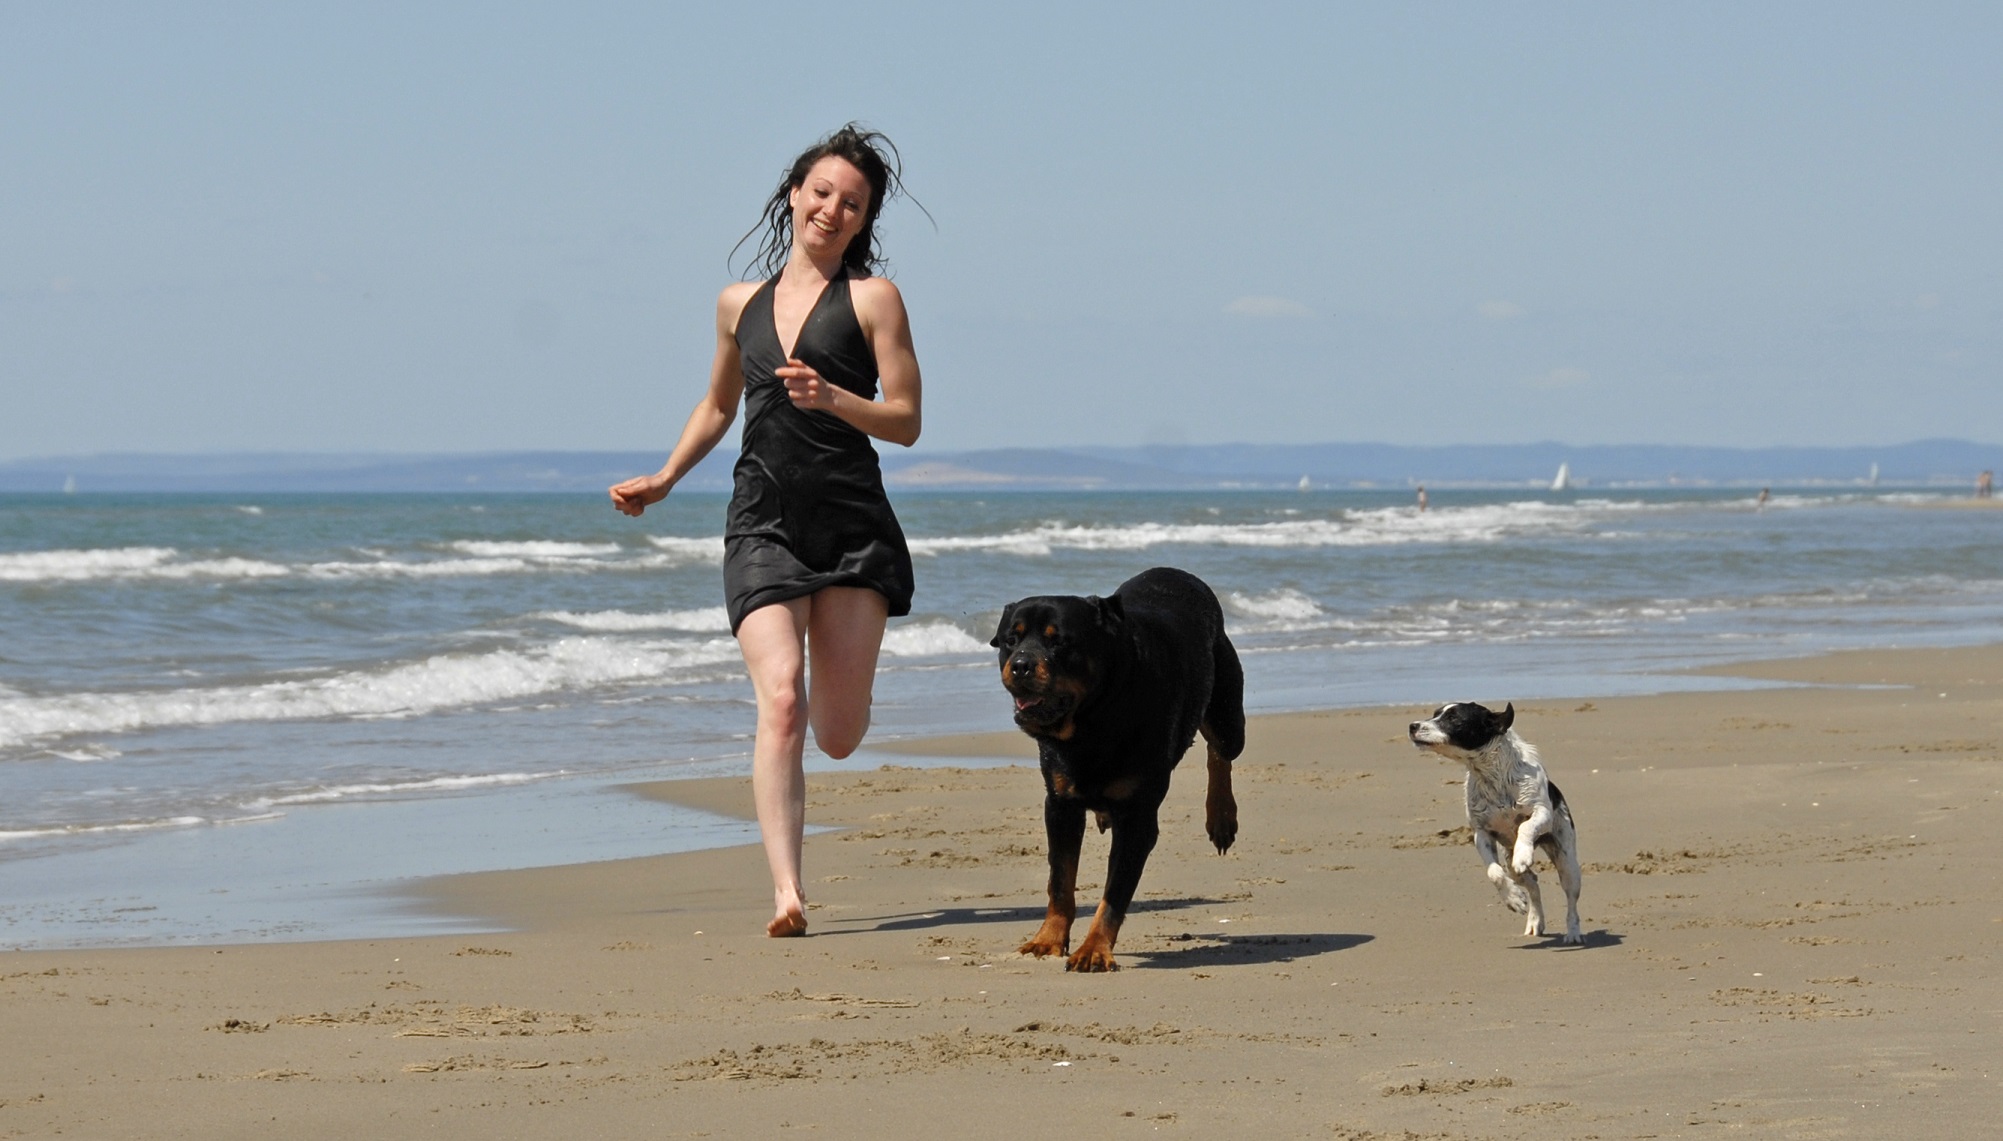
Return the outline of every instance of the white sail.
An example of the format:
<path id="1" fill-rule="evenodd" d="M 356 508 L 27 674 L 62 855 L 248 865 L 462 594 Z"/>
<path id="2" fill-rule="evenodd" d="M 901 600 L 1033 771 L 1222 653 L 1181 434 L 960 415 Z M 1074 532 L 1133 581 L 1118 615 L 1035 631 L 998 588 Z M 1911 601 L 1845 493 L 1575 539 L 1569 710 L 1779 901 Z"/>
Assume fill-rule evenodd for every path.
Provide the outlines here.
<path id="1" fill-rule="evenodd" d="M 1309 476 L 1304 474 L 1298 482 L 1297 489 L 1302 492 L 1310 491 L 1312 485 Z"/>
<path id="2" fill-rule="evenodd" d="M 1571 486 L 1571 481 L 1568 462 L 1562 462 L 1552 482 L 1550 490 L 1555 491 L 1561 491 L 1568 490 Z"/>

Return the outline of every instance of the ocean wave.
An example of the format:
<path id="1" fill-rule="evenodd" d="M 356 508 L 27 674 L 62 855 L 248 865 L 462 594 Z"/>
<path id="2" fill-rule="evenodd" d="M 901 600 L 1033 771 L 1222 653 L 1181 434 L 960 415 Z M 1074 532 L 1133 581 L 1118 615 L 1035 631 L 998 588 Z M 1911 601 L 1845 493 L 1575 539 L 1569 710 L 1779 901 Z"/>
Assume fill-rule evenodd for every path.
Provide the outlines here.
<path id="1" fill-rule="evenodd" d="M 198 816 L 176 816 L 156 820 L 119 822 L 115 823 L 67 825 L 0 831 L 0 842 L 53 837 L 67 837 L 98 834 L 114 834 L 200 826 L 210 823 L 209 818 Z"/>
<path id="2" fill-rule="evenodd" d="M 992 552 L 1044 558 L 1059 550 L 1136 551 L 1171 545 L 1249 548 L 1302 548 L 1437 543 L 1487 543 L 1509 538 L 1576 532 L 1609 515 L 1637 508 L 1642 505 L 1603 500 L 1567 505 L 1529 501 L 1462 508 L 1443 508 L 1422 514 L 1403 507 L 1343 512 L 1336 517 L 1249 523 L 1148 523 L 1081 525 L 1052 521 L 1021 530 L 989 535 L 920 537 L 908 541 L 913 555 L 928 557 L 964 552 Z"/>
<path id="3" fill-rule="evenodd" d="M 730 633 L 729 618 L 724 606 L 655 613 L 634 613 L 623 611 L 572 612 L 568 611 L 548 611 L 531 614 L 531 618 L 555 622 L 581 629 L 604 632 L 627 632 L 653 630 L 667 630 L 697 633 Z"/>
<path id="4" fill-rule="evenodd" d="M 1282 588 L 1265 594 L 1249 595 L 1237 591 L 1229 592 L 1220 600 L 1227 615 L 1259 624 L 1275 624 L 1285 627 L 1325 620 L 1329 616 L 1314 600 L 1294 589 Z"/>
<path id="5" fill-rule="evenodd" d="M 723 536 L 704 537 L 648 536 L 647 541 L 673 560 L 672 565 L 703 563 L 720 565 L 724 559 L 725 545 Z"/>
<path id="6" fill-rule="evenodd" d="M 547 570 L 549 566 L 518 557 L 489 557 L 411 561 L 384 559 L 366 562 L 334 561 L 309 564 L 304 569 L 305 573 L 315 578 L 417 578 L 492 575 Z"/>
<path id="7" fill-rule="evenodd" d="M 891 627 L 886 630 L 882 645 L 882 653 L 889 656 L 902 657 L 990 654 L 993 650 L 986 642 L 971 635 L 958 626 L 949 622 L 920 622 Z"/>
<path id="8" fill-rule="evenodd" d="M 257 578 L 281 576 L 292 573 L 289 567 L 262 560 L 237 557 L 176 561 L 180 553 L 172 547 L 129 547 L 123 548 L 52 550 L 0 554 L 0 581 L 25 582 L 80 581 L 118 579 Z"/>
<path id="9" fill-rule="evenodd" d="M 601 637 L 572 637 L 530 651 L 502 650 L 470 655 L 440 655 L 422 661 L 307 680 L 292 680 L 245 686 L 109 693 L 90 692 L 0 699 L 0 748 L 83 733 L 119 733 L 161 727 L 341 717 L 360 718 L 403 717 L 553 692 L 672 677 L 675 671 L 734 662 L 741 656 L 730 638 L 688 642 L 644 643 Z"/>
<path id="10" fill-rule="evenodd" d="M 400 782 L 360 783 L 322 787 L 306 791 L 256 799 L 245 803 L 244 809 L 261 812 L 278 807 L 332 802 L 356 797 L 455 791 L 525 784 L 567 776 L 567 769 L 538 773 L 509 773 L 442 777 Z"/>
<path id="11" fill-rule="evenodd" d="M 558 559 L 578 559 L 619 553 L 622 548 L 617 543 L 587 543 L 552 541 L 487 541 L 464 540 L 451 543 L 450 547 L 465 554 L 483 558 Z"/>

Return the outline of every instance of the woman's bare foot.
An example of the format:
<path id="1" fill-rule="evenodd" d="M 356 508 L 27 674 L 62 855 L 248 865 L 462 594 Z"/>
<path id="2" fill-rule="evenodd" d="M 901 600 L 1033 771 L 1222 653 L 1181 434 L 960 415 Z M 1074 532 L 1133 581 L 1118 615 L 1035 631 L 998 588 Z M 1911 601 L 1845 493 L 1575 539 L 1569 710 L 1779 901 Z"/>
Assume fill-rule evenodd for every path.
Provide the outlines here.
<path id="1" fill-rule="evenodd" d="M 806 935 L 808 926 L 805 911 L 805 899 L 792 894 L 789 898 L 783 895 L 778 900 L 778 909 L 774 919 L 767 924 L 768 937 L 802 937 Z"/>

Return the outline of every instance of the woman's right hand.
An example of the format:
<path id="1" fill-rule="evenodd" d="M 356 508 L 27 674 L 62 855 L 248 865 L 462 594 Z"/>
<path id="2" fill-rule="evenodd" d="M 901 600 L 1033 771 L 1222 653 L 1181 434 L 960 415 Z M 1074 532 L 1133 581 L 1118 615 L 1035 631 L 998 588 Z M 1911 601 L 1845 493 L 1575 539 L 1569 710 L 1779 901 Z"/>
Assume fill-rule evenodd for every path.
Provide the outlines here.
<path id="1" fill-rule="evenodd" d="M 612 486 L 609 491 L 613 506 L 622 513 L 634 517 L 642 515 L 646 506 L 660 501 L 666 497 L 671 487 L 670 483 L 657 474 L 646 476 L 636 477 Z"/>

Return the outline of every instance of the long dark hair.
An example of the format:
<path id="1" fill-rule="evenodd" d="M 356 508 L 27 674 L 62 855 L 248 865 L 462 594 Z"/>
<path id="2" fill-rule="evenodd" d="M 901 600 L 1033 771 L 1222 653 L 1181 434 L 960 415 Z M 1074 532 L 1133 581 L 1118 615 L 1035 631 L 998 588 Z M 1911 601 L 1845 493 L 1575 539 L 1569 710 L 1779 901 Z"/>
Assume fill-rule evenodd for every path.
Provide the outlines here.
<path id="1" fill-rule="evenodd" d="M 846 160 L 863 174 L 872 191 L 862 227 L 844 252 L 843 264 L 853 277 L 873 276 L 888 265 L 878 244 L 875 224 L 887 199 L 898 196 L 911 197 L 902 184 L 900 154 L 889 138 L 882 133 L 850 122 L 798 155 L 762 211 L 761 218 L 733 247 L 732 256 L 748 241 L 763 232 L 748 269 L 761 277 L 771 277 L 782 269 L 790 253 L 794 233 L 790 194 L 803 185 L 810 169 L 823 158 L 833 156 Z M 912 201 L 930 218 L 929 212 L 913 197 Z"/>

